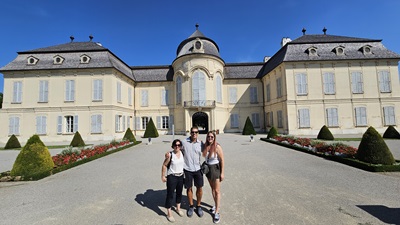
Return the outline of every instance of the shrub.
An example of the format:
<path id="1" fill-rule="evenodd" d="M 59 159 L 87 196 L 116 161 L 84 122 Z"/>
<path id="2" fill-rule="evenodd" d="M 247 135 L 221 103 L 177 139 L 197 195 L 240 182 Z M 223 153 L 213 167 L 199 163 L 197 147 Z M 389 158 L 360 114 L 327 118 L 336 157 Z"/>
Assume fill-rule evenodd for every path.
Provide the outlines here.
<path id="1" fill-rule="evenodd" d="M 123 139 L 124 140 L 129 140 L 131 142 L 136 142 L 136 140 L 130 128 L 128 128 L 125 133 Z"/>
<path id="2" fill-rule="evenodd" d="M 54 165 L 52 158 L 48 149 L 43 143 L 37 135 L 33 135 L 28 141 L 21 151 L 18 155 L 16 160 L 11 171 L 11 176 L 22 176 L 25 180 L 41 174 L 48 173 L 53 169 Z"/>
<path id="3" fill-rule="evenodd" d="M 158 132 L 156 128 L 152 119 L 151 117 L 149 121 L 147 124 L 145 132 L 143 137 L 146 138 L 155 138 L 159 136 Z"/>
<path id="4" fill-rule="evenodd" d="M 278 134 L 278 133 L 275 127 L 271 127 L 271 128 L 268 133 L 267 138 L 273 138 L 277 136 Z"/>
<path id="5" fill-rule="evenodd" d="M 243 127 L 242 135 L 252 135 L 250 134 L 256 135 L 256 131 L 255 131 L 252 123 L 249 117 L 247 117 L 244 128 Z"/>
<path id="6" fill-rule="evenodd" d="M 5 149 L 10 149 L 21 148 L 20 142 L 19 141 L 17 137 L 13 134 L 12 137 L 11 135 L 4 148 Z"/>
<path id="7" fill-rule="evenodd" d="M 70 146 L 75 147 L 81 147 L 85 146 L 85 142 L 83 140 L 79 132 L 77 131 L 74 136 L 70 144 Z"/>
<path id="8" fill-rule="evenodd" d="M 398 139 L 400 139 L 400 134 L 391 124 L 386 130 L 383 135 L 383 138 Z"/>
<path id="9" fill-rule="evenodd" d="M 375 164 L 392 165 L 395 161 L 393 156 L 383 139 L 380 135 L 373 127 L 369 127 L 367 131 L 364 133 L 357 152 L 356 157 L 358 160 L 363 161 L 369 163 Z"/>
<path id="10" fill-rule="evenodd" d="M 334 140 L 334 137 L 330 131 L 329 128 L 324 125 L 325 126 L 322 126 L 318 134 L 317 139 L 326 140 Z"/>

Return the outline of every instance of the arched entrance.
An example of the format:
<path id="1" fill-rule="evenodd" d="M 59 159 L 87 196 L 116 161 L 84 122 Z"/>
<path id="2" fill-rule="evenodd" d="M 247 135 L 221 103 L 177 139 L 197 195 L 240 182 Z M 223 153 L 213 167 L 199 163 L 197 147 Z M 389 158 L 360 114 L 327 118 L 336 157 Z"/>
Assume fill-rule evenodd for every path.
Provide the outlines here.
<path id="1" fill-rule="evenodd" d="M 208 115 L 206 113 L 202 112 L 197 112 L 193 114 L 192 119 L 192 123 L 193 127 L 194 125 L 198 127 L 199 129 L 199 133 L 204 134 L 206 134 L 207 133 L 209 128 L 208 125 Z"/>

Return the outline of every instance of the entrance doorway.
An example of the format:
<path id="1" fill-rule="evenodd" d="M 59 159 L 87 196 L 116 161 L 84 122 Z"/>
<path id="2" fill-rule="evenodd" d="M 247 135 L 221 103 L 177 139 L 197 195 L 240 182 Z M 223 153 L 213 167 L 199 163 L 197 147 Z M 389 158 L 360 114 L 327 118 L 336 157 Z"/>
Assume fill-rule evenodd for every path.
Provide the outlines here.
<path id="1" fill-rule="evenodd" d="M 197 126 L 199 129 L 199 133 L 204 134 L 206 134 L 207 133 L 209 128 L 208 125 L 208 115 L 206 113 L 202 112 L 196 112 L 192 117 L 192 124 L 193 126 Z"/>

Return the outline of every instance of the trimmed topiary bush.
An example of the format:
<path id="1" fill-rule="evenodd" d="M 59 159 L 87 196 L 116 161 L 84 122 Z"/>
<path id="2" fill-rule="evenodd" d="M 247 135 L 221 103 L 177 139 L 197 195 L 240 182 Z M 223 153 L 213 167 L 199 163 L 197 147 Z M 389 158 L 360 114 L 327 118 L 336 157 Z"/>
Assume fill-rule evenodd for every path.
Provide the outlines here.
<path id="1" fill-rule="evenodd" d="M 147 124 L 145 132 L 143 137 L 146 138 L 155 138 L 159 136 L 158 132 L 156 128 L 152 119 L 151 117 L 149 121 Z"/>
<path id="2" fill-rule="evenodd" d="M 74 135 L 74 136 L 70 144 L 70 146 L 75 147 L 81 147 L 85 146 L 85 143 L 82 138 L 79 132 L 77 131 Z"/>
<path id="3" fill-rule="evenodd" d="M 252 123 L 249 117 L 247 117 L 244 128 L 243 127 L 242 135 L 252 135 L 250 134 L 256 135 L 256 131 L 255 131 Z"/>
<path id="4" fill-rule="evenodd" d="M 322 126 L 318 134 L 317 139 L 326 140 L 334 140 L 334 137 L 327 126 L 323 125 L 325 126 Z"/>
<path id="5" fill-rule="evenodd" d="M 363 135 L 363 136 L 357 151 L 356 158 L 361 161 L 374 164 L 392 165 L 395 161 L 393 156 L 383 139 L 377 131 L 371 126 Z"/>
<path id="6" fill-rule="evenodd" d="M 52 169 L 53 169 L 54 165 L 52 158 L 48 149 L 43 143 L 40 139 L 38 135 L 33 135 L 28 141 L 19 154 L 15 162 L 11 171 L 11 176 L 22 176 L 25 180 L 29 179 L 33 177 L 41 176 L 44 174 L 50 174 Z"/>
<path id="7" fill-rule="evenodd" d="M 386 130 L 383 135 L 383 138 L 396 139 L 400 139 L 400 134 L 391 124 Z"/>
<path id="8" fill-rule="evenodd" d="M 273 138 L 278 135 L 278 133 L 275 127 L 271 127 L 271 128 L 268 133 L 267 138 L 270 139 L 268 138 Z"/>
<path id="9" fill-rule="evenodd" d="M 13 134 L 14 135 L 11 135 L 4 148 L 5 149 L 10 149 L 21 148 L 21 145 L 17 137 Z"/>
<path id="10" fill-rule="evenodd" d="M 129 140 L 130 142 L 134 142 L 135 144 L 136 140 L 130 128 L 128 128 L 125 133 L 123 139 L 124 140 Z"/>

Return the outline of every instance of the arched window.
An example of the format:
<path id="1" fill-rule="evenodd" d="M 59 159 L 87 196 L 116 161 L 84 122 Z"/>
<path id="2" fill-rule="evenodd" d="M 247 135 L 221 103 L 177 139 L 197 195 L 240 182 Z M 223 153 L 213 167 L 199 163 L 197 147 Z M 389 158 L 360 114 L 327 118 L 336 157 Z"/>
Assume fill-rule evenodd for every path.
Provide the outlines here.
<path id="1" fill-rule="evenodd" d="M 221 77 L 222 76 L 218 75 L 216 77 L 216 89 L 217 97 L 216 101 L 219 103 L 222 103 L 222 82 Z"/>
<path id="2" fill-rule="evenodd" d="M 181 76 L 178 76 L 176 80 L 176 104 L 180 104 L 182 100 L 182 80 Z"/>
<path id="3" fill-rule="evenodd" d="M 196 70 L 193 75 L 192 80 L 192 96 L 193 106 L 204 106 L 205 104 L 205 75 L 202 71 L 198 70 Z"/>

